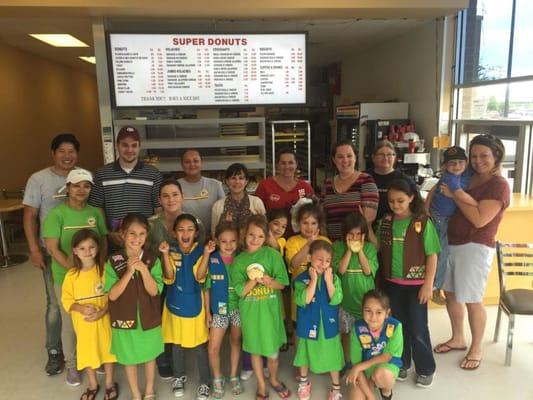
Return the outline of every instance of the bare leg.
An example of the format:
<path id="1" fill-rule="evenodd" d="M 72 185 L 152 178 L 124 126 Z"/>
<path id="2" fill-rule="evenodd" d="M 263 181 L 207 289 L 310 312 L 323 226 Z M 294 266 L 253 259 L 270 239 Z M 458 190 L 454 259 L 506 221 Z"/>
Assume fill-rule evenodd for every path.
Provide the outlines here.
<path id="1" fill-rule="evenodd" d="M 309 371 L 309 367 L 307 366 L 303 366 L 299 367 L 300 378 L 307 378 L 308 376 Z"/>
<path id="2" fill-rule="evenodd" d="M 469 361 L 463 360 L 460 367 L 467 368 L 475 368 L 478 364 L 478 360 L 480 360 L 482 355 L 481 345 L 486 325 L 486 318 L 487 320 L 486 309 L 482 303 L 467 303 L 466 306 L 468 313 L 468 318 L 472 336 L 472 342 L 469 350 L 467 354 L 468 358 L 475 361 Z"/>
<path id="3" fill-rule="evenodd" d="M 382 391 L 384 395 L 389 396 L 395 383 L 395 379 L 391 371 L 386 368 L 378 368 L 371 377 L 377 387 Z"/>
<path id="4" fill-rule="evenodd" d="M 348 363 L 350 360 L 350 333 L 346 334 L 345 333 L 341 333 L 342 344 L 343 348 L 344 356 L 344 364 Z"/>
<path id="5" fill-rule="evenodd" d="M 105 379 L 105 385 L 106 389 L 108 389 L 112 387 L 114 382 L 113 377 L 114 379 L 113 371 L 114 373 L 114 363 L 106 363 L 105 365 L 104 363 Z"/>
<path id="6" fill-rule="evenodd" d="M 97 388 L 98 384 L 98 383 L 95 370 L 91 368 L 87 368 L 85 369 L 88 379 L 89 383 L 89 387 L 91 390 L 95 390 Z"/>
<path id="7" fill-rule="evenodd" d="M 132 393 L 132 398 L 136 400 L 140 400 L 141 399 L 141 395 L 138 383 L 137 372 L 137 366 L 135 365 L 124 365 L 124 367 L 126 374 L 129 386 Z"/>
<path id="8" fill-rule="evenodd" d="M 256 376 L 257 384 L 257 393 L 264 395 L 266 394 L 266 384 L 263 372 L 263 363 L 262 359 L 260 355 L 251 354 L 252 368 Z"/>
<path id="9" fill-rule="evenodd" d="M 233 377 L 237 376 L 239 367 L 240 356 L 241 352 L 241 328 L 233 325 L 230 329 L 230 376 Z"/>
<path id="10" fill-rule="evenodd" d="M 146 386 L 145 391 L 145 395 L 148 395 L 155 394 L 154 384 L 155 380 L 155 376 L 156 364 L 155 359 L 147 362 L 144 364 L 145 372 Z"/>
<path id="11" fill-rule="evenodd" d="M 463 326 L 465 313 L 465 309 L 464 304 L 456 301 L 455 294 L 452 292 L 446 292 L 446 305 L 448 314 L 450 319 L 452 331 L 452 337 L 447 341 L 443 343 L 436 346 L 437 348 L 443 344 L 447 345 L 451 347 L 461 347 L 465 346 L 464 328 Z"/>
<path id="12" fill-rule="evenodd" d="M 272 386 L 276 386 L 276 387 L 280 385 L 280 383 L 278 379 L 278 375 L 279 359 L 277 358 L 267 358 L 267 363 L 268 369 L 270 373 L 270 382 Z"/>
<path id="13" fill-rule="evenodd" d="M 225 331 L 225 329 L 221 328 L 211 328 L 209 336 L 208 349 L 209 360 L 214 378 L 216 379 L 221 377 L 220 364 L 220 351 Z"/>

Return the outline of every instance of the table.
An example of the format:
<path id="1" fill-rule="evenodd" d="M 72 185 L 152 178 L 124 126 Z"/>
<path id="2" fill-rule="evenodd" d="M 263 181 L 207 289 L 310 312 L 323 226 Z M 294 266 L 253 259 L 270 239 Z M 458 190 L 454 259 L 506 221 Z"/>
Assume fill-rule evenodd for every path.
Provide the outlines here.
<path id="1" fill-rule="evenodd" d="M 7 241 L 5 235 L 5 229 L 2 214 L 11 212 L 23 209 L 22 199 L 2 199 L 0 202 L 0 232 L 1 240 L 2 256 L 0 256 L 0 268 L 6 268 L 18 264 L 25 262 L 29 258 L 25 255 L 17 254 L 9 255 L 8 250 Z"/>

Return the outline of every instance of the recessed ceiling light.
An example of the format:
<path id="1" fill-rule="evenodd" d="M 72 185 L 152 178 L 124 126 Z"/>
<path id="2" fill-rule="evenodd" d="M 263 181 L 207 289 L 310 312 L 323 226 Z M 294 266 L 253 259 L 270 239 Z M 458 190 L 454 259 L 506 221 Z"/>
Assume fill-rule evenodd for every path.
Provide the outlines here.
<path id="1" fill-rule="evenodd" d="M 94 64 L 96 63 L 95 56 L 79 56 L 79 58 L 87 62 Z"/>
<path id="2" fill-rule="evenodd" d="M 31 37 L 35 38 L 55 47 L 90 47 L 86 44 L 73 36 L 69 34 L 30 34 Z"/>

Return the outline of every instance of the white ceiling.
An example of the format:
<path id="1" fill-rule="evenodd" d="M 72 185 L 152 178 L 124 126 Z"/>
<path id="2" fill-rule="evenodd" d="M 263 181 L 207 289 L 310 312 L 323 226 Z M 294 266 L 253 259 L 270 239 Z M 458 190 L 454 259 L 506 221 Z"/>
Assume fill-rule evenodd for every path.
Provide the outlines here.
<path id="1" fill-rule="evenodd" d="M 145 32 L 248 32 L 303 31 L 308 32 L 308 60 L 311 66 L 326 65 L 363 51 L 420 26 L 429 20 L 423 19 L 370 20 L 352 19 L 316 20 L 264 20 L 260 19 L 236 20 L 225 19 L 173 20 L 127 18 L 113 18 L 105 21 L 107 30 Z M 95 70 L 94 66 L 78 59 L 78 56 L 94 56 L 92 30 L 92 17 L 48 17 L 44 18 L 20 17 L 0 17 L 0 41 L 6 44 L 51 60 L 66 65 L 94 74 Z M 31 33 L 69 33 L 88 44 L 90 48 L 55 48 L 28 36 Z"/>

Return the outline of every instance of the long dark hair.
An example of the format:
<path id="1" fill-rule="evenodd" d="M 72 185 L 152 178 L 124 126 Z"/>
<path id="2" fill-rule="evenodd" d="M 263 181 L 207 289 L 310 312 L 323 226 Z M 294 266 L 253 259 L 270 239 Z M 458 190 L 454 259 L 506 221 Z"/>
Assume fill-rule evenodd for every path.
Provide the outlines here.
<path id="1" fill-rule="evenodd" d="M 405 193 L 408 197 L 413 196 L 413 200 L 410 202 L 409 208 L 415 218 L 421 215 L 423 211 L 423 201 L 415 183 L 411 181 L 407 181 L 406 179 L 396 179 L 391 182 L 388 187 L 388 191 L 393 190 L 399 191 Z"/>
<path id="2" fill-rule="evenodd" d="M 96 264 L 99 276 L 102 276 L 104 271 L 105 257 L 106 256 L 102 245 L 102 241 L 99 235 L 94 231 L 90 229 L 81 229 L 74 234 L 71 241 L 71 248 L 72 262 L 73 268 L 79 272 L 83 266 L 83 264 L 81 260 L 78 256 L 74 254 L 74 250 L 78 245 L 84 241 L 89 240 L 93 240 L 97 246 L 97 252 L 95 258 L 95 264 Z"/>

